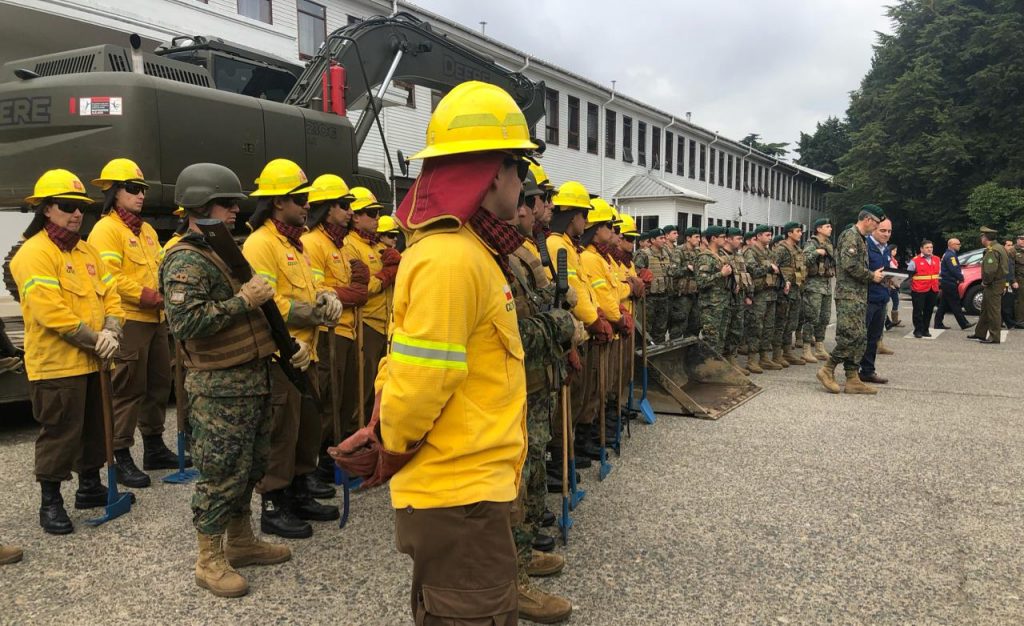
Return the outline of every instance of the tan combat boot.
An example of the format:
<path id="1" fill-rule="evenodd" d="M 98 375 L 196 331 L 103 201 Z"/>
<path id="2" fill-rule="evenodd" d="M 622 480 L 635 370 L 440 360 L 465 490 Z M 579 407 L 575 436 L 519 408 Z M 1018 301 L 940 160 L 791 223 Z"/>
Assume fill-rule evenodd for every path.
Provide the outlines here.
<path id="1" fill-rule="evenodd" d="M 877 353 L 881 355 L 892 355 L 896 353 L 887 347 L 881 339 L 877 346 Z"/>
<path id="2" fill-rule="evenodd" d="M 726 357 L 727 362 L 731 365 L 736 368 L 740 371 L 745 375 L 749 375 L 748 371 L 740 365 L 735 354 L 730 356 Z"/>
<path id="3" fill-rule="evenodd" d="M 804 343 L 803 351 L 801 357 L 806 363 L 810 364 L 814 364 L 818 363 L 818 359 L 813 351 L 811 342 Z"/>
<path id="4" fill-rule="evenodd" d="M 829 353 L 825 349 L 824 342 L 816 342 L 815 344 L 814 353 L 819 361 L 828 361 L 830 357 Z"/>
<path id="5" fill-rule="evenodd" d="M 290 560 L 291 552 L 289 547 L 258 540 L 254 535 L 249 514 L 231 518 L 227 526 L 224 541 L 224 555 L 232 567 L 242 567 L 250 565 L 264 565 L 281 563 Z"/>
<path id="6" fill-rule="evenodd" d="M 760 367 L 759 362 L 759 356 L 755 353 L 749 353 L 745 366 L 746 370 L 754 374 L 761 374 L 765 371 Z"/>
<path id="7" fill-rule="evenodd" d="M 794 353 L 790 347 L 786 347 L 783 351 L 783 358 L 791 365 L 805 365 L 806 363 L 803 358 Z"/>
<path id="8" fill-rule="evenodd" d="M 834 374 L 835 365 L 826 362 L 821 366 L 816 374 L 818 381 L 830 392 L 834 394 L 839 394 L 841 390 L 835 379 Z"/>
<path id="9" fill-rule="evenodd" d="M 542 591 L 531 585 L 524 585 L 520 584 L 518 590 L 518 616 L 523 619 L 546 624 L 563 622 L 568 619 L 572 611 L 572 605 L 568 600 Z"/>
<path id="10" fill-rule="evenodd" d="M 771 360 L 777 364 L 784 369 L 789 367 L 790 365 L 783 356 L 783 352 L 781 348 L 774 348 L 772 358 Z"/>
<path id="11" fill-rule="evenodd" d="M 230 566 L 224 556 L 222 545 L 223 535 L 209 535 L 199 532 L 198 536 L 199 554 L 195 567 L 195 580 L 197 585 L 220 597 L 239 597 L 245 595 L 248 591 L 247 581 Z"/>
<path id="12" fill-rule="evenodd" d="M 551 576 L 560 572 L 564 569 L 565 561 L 562 555 L 555 553 L 545 553 L 532 549 L 531 560 L 527 567 L 527 575 L 537 577 Z"/>
<path id="13" fill-rule="evenodd" d="M 782 366 L 772 360 L 771 355 L 767 352 L 762 352 L 760 356 L 760 367 L 764 370 L 781 370 Z"/>
<path id="14" fill-rule="evenodd" d="M 844 393 L 849 394 L 861 394 L 872 395 L 877 394 L 877 389 L 866 384 L 860 379 L 858 374 L 855 372 L 851 374 L 847 372 Z"/>
<path id="15" fill-rule="evenodd" d="M 23 557 L 23 551 L 20 547 L 12 545 L 0 545 L 0 565 L 11 564 L 21 561 Z"/>
<path id="16" fill-rule="evenodd" d="M 737 352 L 740 355 L 744 355 L 744 356 L 748 355 L 748 346 L 745 344 L 743 344 L 738 347 Z"/>

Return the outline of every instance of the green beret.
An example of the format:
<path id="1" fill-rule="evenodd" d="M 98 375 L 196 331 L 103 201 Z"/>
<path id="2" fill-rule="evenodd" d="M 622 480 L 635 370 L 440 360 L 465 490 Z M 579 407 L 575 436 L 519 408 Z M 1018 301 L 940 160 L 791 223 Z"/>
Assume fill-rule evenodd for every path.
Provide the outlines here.
<path id="1" fill-rule="evenodd" d="M 676 226 L 674 225 L 669 224 L 669 225 L 664 226 L 660 229 L 663 231 L 663 234 L 667 235 L 678 230 Z"/>
<path id="2" fill-rule="evenodd" d="M 866 212 L 872 215 L 880 221 L 886 219 L 885 211 L 880 207 L 876 205 L 872 204 L 866 204 L 861 207 L 861 212 Z"/>
<path id="3" fill-rule="evenodd" d="M 802 228 L 801 224 L 797 222 L 788 222 L 783 225 L 783 233 L 787 234 L 793 230 Z"/>
<path id="4" fill-rule="evenodd" d="M 783 237 L 782 235 L 775 235 L 772 240 L 771 243 L 773 245 L 777 244 L 782 241 Z"/>
<path id="5" fill-rule="evenodd" d="M 641 239 L 646 240 L 655 238 L 660 236 L 663 234 L 660 228 L 654 228 L 643 232 L 641 235 Z"/>
<path id="6" fill-rule="evenodd" d="M 707 228 L 704 232 L 704 236 L 709 238 L 724 235 L 726 232 L 724 228 L 716 225 L 712 225 Z"/>
<path id="7" fill-rule="evenodd" d="M 730 237 L 737 236 L 743 236 L 743 232 L 739 228 L 731 227 L 726 230 L 726 235 Z"/>
<path id="8" fill-rule="evenodd" d="M 748 231 L 744 233 L 743 232 L 743 237 L 744 241 L 748 241 L 756 236 L 756 233 L 753 231 Z"/>
<path id="9" fill-rule="evenodd" d="M 536 178 L 533 172 L 529 171 L 523 182 L 523 186 L 524 194 L 526 197 L 542 195 L 544 193 L 537 184 Z"/>
<path id="10" fill-rule="evenodd" d="M 831 223 L 830 218 L 820 218 L 813 223 L 813 227 L 816 231 L 816 229 L 825 225 L 830 225 Z"/>
<path id="11" fill-rule="evenodd" d="M 684 236 L 688 237 L 694 235 L 700 235 L 701 233 L 700 229 L 696 227 L 688 227 L 684 232 Z"/>
<path id="12" fill-rule="evenodd" d="M 764 232 L 770 233 L 773 231 L 772 227 L 768 225 L 760 225 L 755 229 L 754 233 L 757 234 L 766 233 Z"/>
<path id="13" fill-rule="evenodd" d="M 996 230 L 986 226 L 980 227 L 980 233 L 982 234 L 995 236 L 1000 233 Z"/>

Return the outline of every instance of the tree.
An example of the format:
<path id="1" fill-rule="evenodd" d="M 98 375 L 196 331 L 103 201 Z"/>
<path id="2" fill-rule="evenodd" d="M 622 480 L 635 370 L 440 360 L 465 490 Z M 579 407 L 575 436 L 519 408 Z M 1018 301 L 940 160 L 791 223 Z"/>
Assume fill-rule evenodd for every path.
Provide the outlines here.
<path id="1" fill-rule="evenodd" d="M 957 237 L 966 245 L 973 247 L 979 240 L 979 228 L 985 226 L 996 229 L 1001 235 L 1012 237 L 1024 231 L 1024 189 L 1004 187 L 990 181 L 973 189 L 967 199 L 966 212 L 970 220 L 970 228 L 943 233 L 947 237 Z"/>
<path id="2" fill-rule="evenodd" d="M 838 159 L 848 152 L 851 146 L 848 123 L 837 118 L 830 116 L 826 121 L 817 123 L 813 136 L 801 131 L 797 150 L 800 156 L 795 162 L 800 165 L 834 175 L 839 172 Z"/>
<path id="3" fill-rule="evenodd" d="M 769 156 L 778 157 L 784 157 L 788 152 L 788 142 L 762 143 L 760 134 L 752 133 L 740 140 L 740 143 L 751 147 Z"/>

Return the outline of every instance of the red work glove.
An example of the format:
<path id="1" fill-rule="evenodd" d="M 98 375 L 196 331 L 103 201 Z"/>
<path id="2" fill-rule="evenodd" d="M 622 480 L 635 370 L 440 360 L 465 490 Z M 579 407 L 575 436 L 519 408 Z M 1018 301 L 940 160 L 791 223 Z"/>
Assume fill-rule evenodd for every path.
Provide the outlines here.
<path id="1" fill-rule="evenodd" d="M 642 297 L 645 292 L 645 284 L 642 280 L 635 276 L 627 276 L 627 282 L 630 287 L 630 295 L 634 298 Z"/>
<path id="2" fill-rule="evenodd" d="M 353 259 L 349 262 L 350 266 L 350 283 L 355 284 L 368 285 L 370 280 L 369 267 L 359 259 Z"/>
<path id="3" fill-rule="evenodd" d="M 350 285 L 346 286 L 333 288 L 341 303 L 348 306 L 361 306 L 367 302 L 368 298 L 369 269 L 367 265 L 361 261 L 354 259 L 350 261 L 351 275 Z"/>
<path id="4" fill-rule="evenodd" d="M 647 268 L 642 268 L 637 271 L 638 276 L 648 288 L 649 288 L 654 278 L 653 272 Z"/>
<path id="5" fill-rule="evenodd" d="M 398 269 L 398 265 L 386 265 L 381 271 L 376 273 L 374 276 L 381 281 L 383 289 L 393 285 Z"/>
<path id="6" fill-rule="evenodd" d="M 608 343 L 612 338 L 613 334 L 613 330 L 610 324 L 605 317 L 604 312 L 598 308 L 598 319 L 590 325 L 587 328 L 593 342 L 599 344 Z"/>
<path id="7" fill-rule="evenodd" d="M 626 310 L 624 306 L 620 306 L 621 317 L 615 328 L 619 331 L 620 335 L 627 336 L 633 332 L 635 325 L 633 316 Z"/>
<path id="8" fill-rule="evenodd" d="M 397 249 L 391 248 L 385 248 L 381 251 L 380 255 L 382 263 L 385 268 L 398 265 L 401 260 L 401 254 Z"/>
<path id="9" fill-rule="evenodd" d="M 582 371 L 583 366 L 577 349 L 573 348 L 567 352 L 567 362 L 572 371 L 578 372 Z"/>
<path id="10" fill-rule="evenodd" d="M 402 453 L 395 453 L 385 450 L 380 440 L 379 429 L 381 394 L 377 392 L 370 422 L 337 446 L 328 448 L 328 453 L 338 466 L 350 474 L 364 479 L 360 489 L 368 489 L 384 483 L 409 462 L 423 444 L 422 440 L 414 445 L 412 449 Z"/>
<path id="11" fill-rule="evenodd" d="M 155 290 L 147 287 L 143 287 L 141 292 L 139 306 L 144 309 L 156 309 L 163 306 L 164 300 L 161 294 Z"/>

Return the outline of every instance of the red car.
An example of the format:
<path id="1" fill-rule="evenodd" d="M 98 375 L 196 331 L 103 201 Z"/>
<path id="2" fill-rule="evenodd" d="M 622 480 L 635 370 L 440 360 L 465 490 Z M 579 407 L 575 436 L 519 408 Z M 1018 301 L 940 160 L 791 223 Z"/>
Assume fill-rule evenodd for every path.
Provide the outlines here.
<path id="1" fill-rule="evenodd" d="M 979 315 L 982 300 L 981 261 L 985 248 L 979 248 L 958 255 L 964 279 L 958 288 L 964 310 L 968 315 Z"/>

